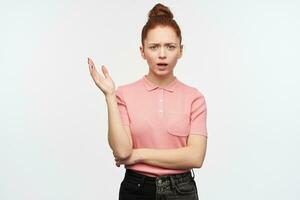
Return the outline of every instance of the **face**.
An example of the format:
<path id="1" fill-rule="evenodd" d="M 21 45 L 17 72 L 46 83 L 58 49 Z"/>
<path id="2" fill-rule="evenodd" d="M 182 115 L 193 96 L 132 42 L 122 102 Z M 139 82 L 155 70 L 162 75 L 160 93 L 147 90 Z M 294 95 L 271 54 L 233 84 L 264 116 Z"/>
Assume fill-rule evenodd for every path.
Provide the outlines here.
<path id="1" fill-rule="evenodd" d="M 182 56 L 182 45 L 180 45 L 180 41 L 173 28 L 168 26 L 164 27 L 160 26 L 155 27 L 157 28 L 152 29 L 148 32 L 147 36 L 144 41 L 144 47 L 141 46 L 140 49 L 142 57 L 147 61 L 149 68 L 149 74 L 156 76 L 164 77 L 169 76 L 173 76 L 173 70 L 176 64 L 178 59 Z"/>

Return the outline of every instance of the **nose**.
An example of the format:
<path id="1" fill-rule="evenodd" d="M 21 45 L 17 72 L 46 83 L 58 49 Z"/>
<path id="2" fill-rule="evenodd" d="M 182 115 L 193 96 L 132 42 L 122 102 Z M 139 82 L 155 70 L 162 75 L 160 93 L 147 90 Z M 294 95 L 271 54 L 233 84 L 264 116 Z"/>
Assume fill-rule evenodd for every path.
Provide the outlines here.
<path id="1" fill-rule="evenodd" d="M 164 48 L 160 48 L 159 54 L 159 58 L 166 58 L 165 48 L 164 50 Z"/>

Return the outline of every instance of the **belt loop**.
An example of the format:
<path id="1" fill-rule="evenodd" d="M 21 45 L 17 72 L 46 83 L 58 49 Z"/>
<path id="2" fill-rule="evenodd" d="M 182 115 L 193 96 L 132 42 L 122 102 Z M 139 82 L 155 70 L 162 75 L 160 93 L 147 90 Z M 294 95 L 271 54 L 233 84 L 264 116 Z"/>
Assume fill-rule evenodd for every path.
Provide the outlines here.
<path id="1" fill-rule="evenodd" d="M 170 175 L 170 179 L 172 188 L 175 188 L 175 182 L 172 175 L 171 177 Z"/>
<path id="2" fill-rule="evenodd" d="M 195 175 L 192 167 L 192 175 L 193 173 L 192 177 L 194 180 Z"/>
<path id="3" fill-rule="evenodd" d="M 145 176 L 142 176 L 141 179 L 141 187 L 144 187 L 145 180 Z"/>

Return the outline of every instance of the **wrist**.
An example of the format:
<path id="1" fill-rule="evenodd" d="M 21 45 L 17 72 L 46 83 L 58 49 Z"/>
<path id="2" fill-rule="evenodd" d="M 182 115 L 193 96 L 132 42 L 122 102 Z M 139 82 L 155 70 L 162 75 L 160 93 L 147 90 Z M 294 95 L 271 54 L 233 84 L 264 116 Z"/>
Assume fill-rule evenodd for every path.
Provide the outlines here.
<path id="1" fill-rule="evenodd" d="M 115 93 L 109 93 L 111 94 L 106 94 L 105 96 L 106 100 L 108 100 L 116 98 Z"/>
<path id="2" fill-rule="evenodd" d="M 138 156 L 139 154 L 138 158 L 140 162 L 145 162 L 147 158 L 147 149 L 143 148 L 139 149 L 138 148 L 139 153 Z"/>

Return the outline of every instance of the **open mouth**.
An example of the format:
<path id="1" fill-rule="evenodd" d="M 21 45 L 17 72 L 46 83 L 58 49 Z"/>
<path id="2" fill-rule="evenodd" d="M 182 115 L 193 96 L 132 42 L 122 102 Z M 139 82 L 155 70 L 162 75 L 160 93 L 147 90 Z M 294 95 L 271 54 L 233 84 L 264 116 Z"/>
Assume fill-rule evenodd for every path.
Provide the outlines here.
<path id="1" fill-rule="evenodd" d="M 156 65 L 163 67 L 169 65 L 166 63 L 159 63 Z"/>
<path id="2" fill-rule="evenodd" d="M 167 70 L 168 66 L 167 68 L 168 64 L 164 63 L 158 63 L 157 65 L 157 69 L 160 70 L 165 71 L 163 70 Z"/>

